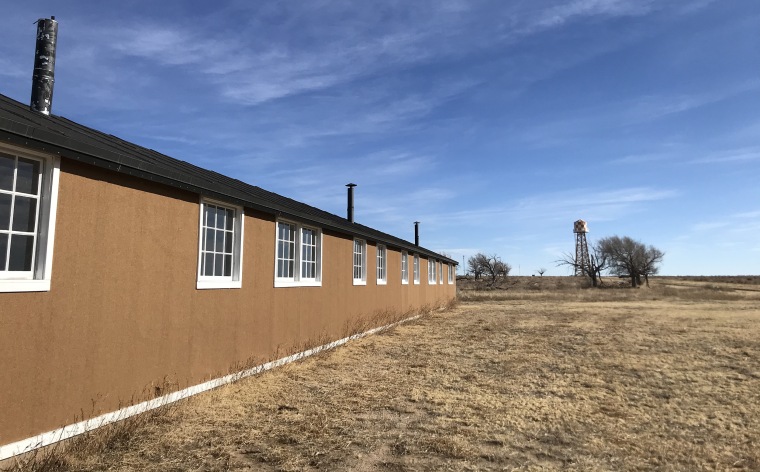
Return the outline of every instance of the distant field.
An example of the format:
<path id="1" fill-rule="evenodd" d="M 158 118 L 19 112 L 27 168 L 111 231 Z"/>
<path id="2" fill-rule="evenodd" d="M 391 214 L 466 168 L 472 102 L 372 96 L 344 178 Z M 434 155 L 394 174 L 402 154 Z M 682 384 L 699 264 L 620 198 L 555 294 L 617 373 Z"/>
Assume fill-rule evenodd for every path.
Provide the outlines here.
<path id="1" fill-rule="evenodd" d="M 478 291 L 472 282 L 460 281 L 462 303 L 449 311 L 435 313 L 383 333 L 194 398 L 120 435 L 95 434 L 89 441 L 109 448 L 99 453 L 80 441 L 54 465 L 63 470 L 246 470 L 250 471 L 311 470 L 401 471 L 414 470 L 760 470 L 760 278 L 654 278 L 649 289 L 612 288 L 619 280 L 608 279 L 610 289 L 581 289 L 572 277 L 512 277 L 500 288 Z"/>

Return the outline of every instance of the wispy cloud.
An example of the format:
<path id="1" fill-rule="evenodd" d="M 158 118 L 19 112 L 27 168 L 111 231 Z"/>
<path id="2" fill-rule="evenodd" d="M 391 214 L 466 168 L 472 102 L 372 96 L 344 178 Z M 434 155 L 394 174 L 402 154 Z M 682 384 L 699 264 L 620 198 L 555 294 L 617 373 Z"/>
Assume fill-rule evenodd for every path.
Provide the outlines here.
<path id="1" fill-rule="evenodd" d="M 740 163 L 754 162 L 760 160 L 760 148 L 741 148 L 743 149 L 728 150 L 710 154 L 700 158 L 694 159 L 689 162 L 692 164 L 717 164 Z"/>
<path id="2" fill-rule="evenodd" d="M 741 219 L 760 219 L 760 210 L 755 210 L 757 211 L 752 211 L 737 213 L 731 216 L 734 218 Z"/>
<path id="3" fill-rule="evenodd" d="M 517 139 L 538 149 L 560 147 L 587 140 L 592 136 L 601 136 L 605 137 L 637 127 L 651 125 L 674 115 L 698 112 L 700 108 L 734 98 L 742 94 L 760 89 L 760 80 L 748 80 L 730 84 L 721 89 L 707 89 L 690 93 L 670 94 L 662 93 L 633 96 L 617 100 L 591 104 L 586 107 L 575 108 L 564 116 L 535 123 L 520 131 Z M 653 152 L 636 153 L 613 159 L 607 162 L 613 164 L 627 164 L 684 159 L 678 153 L 689 149 L 684 143 L 658 142 L 657 147 Z M 742 134 L 749 138 L 760 126 L 749 128 Z M 750 155 L 734 155 L 731 159 L 739 160 L 752 158 Z"/>
<path id="4" fill-rule="evenodd" d="M 609 221 L 625 217 L 640 210 L 643 204 L 676 197 L 678 192 L 667 189 L 657 189 L 642 187 L 635 187 L 608 191 L 600 191 L 592 189 L 584 189 L 539 195 L 500 205 L 471 210 L 438 214 L 429 218 L 449 224 L 456 223 L 486 226 L 496 221 L 523 222 L 539 222 L 543 224 L 555 224 L 562 221 L 572 221 L 582 214 L 588 219 L 596 221 Z"/>
<path id="5" fill-rule="evenodd" d="M 728 99 L 752 90 L 760 89 L 760 80 L 752 80 L 734 84 L 733 86 L 717 90 L 708 90 L 701 92 L 689 94 L 667 95 L 653 95 L 638 97 L 629 104 L 628 118 L 635 122 L 653 120 L 674 114 L 686 112 Z"/>
<path id="6" fill-rule="evenodd" d="M 359 8 L 352 4 L 299 4 L 298 9 L 284 4 L 273 12 L 273 7 L 255 4 L 226 12 L 235 18 L 234 23 L 215 24 L 211 19 L 202 24 L 158 23 L 142 19 L 127 19 L 117 25 L 89 28 L 90 44 L 125 57 L 137 57 L 164 67 L 189 67 L 215 86 L 221 97 L 239 103 L 254 105 L 303 93 L 328 89 L 386 71 L 426 63 L 434 59 L 462 57 L 516 41 L 522 37 L 558 27 L 581 18 L 602 16 L 609 17 L 644 15 L 654 9 L 658 2 L 637 0 L 577 0 L 572 2 L 542 1 L 527 8 L 523 5 L 498 2 L 471 3 L 458 1 L 438 2 L 364 4 Z M 220 27 L 224 31 L 234 28 L 236 35 L 219 33 Z"/>
<path id="7" fill-rule="evenodd" d="M 650 0 L 633 1 L 629 0 L 575 0 L 551 7 L 541 12 L 535 20 L 530 23 L 527 29 L 530 31 L 559 26 L 580 17 L 607 16 L 636 16 L 643 15 L 651 11 L 654 1 Z"/>
<path id="8" fill-rule="evenodd" d="M 610 164 L 637 164 L 659 162 L 666 161 L 672 159 L 673 155 L 668 153 L 645 153 L 641 154 L 632 154 L 609 161 Z"/>
<path id="9" fill-rule="evenodd" d="M 760 230 L 760 210 L 757 211 L 741 212 L 708 221 L 704 221 L 692 224 L 687 232 L 679 236 L 678 240 L 689 240 L 693 238 L 702 238 L 708 233 L 715 233 L 719 232 L 724 237 L 720 240 L 733 246 L 742 246 L 746 247 L 749 244 L 756 244 L 756 235 Z"/>
<path id="10" fill-rule="evenodd" d="M 168 65 L 201 64 L 207 63 L 216 64 L 220 57 L 224 58 L 229 57 L 236 43 L 232 41 L 223 41 L 196 35 L 191 28 L 173 29 L 165 24 L 139 23 L 109 30 L 114 41 L 107 45 L 114 50 L 126 56 L 134 56 L 152 60 L 160 64 Z"/>
<path id="11" fill-rule="evenodd" d="M 706 222 L 694 224 L 691 229 L 696 232 L 712 231 L 718 229 L 724 228 L 730 225 L 725 221 L 720 221 L 718 222 Z"/>
<path id="12" fill-rule="evenodd" d="M 21 64 L 15 61 L 11 61 L 4 58 L 0 56 L 0 76 L 4 76 L 10 78 L 18 79 L 20 78 L 31 77 L 31 71 L 26 71 L 22 69 Z"/>

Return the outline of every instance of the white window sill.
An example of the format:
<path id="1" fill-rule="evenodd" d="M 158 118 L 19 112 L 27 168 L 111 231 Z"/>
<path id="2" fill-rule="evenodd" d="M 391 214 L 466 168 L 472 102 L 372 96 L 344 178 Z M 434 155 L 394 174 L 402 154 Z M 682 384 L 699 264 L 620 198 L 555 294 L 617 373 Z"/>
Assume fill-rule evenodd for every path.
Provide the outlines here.
<path id="1" fill-rule="evenodd" d="M 421 283 L 417 280 L 415 280 L 414 283 L 414 285 L 418 285 Z"/>
<path id="2" fill-rule="evenodd" d="M 408 280 L 402 280 L 402 285 L 407 285 L 409 284 Z"/>
<path id="3" fill-rule="evenodd" d="M 366 280 L 353 279 L 353 285 L 367 285 L 367 284 Z"/>
<path id="4" fill-rule="evenodd" d="M 25 292 L 45 292 L 50 291 L 51 284 L 49 280 L 0 280 L 0 293 Z"/>
<path id="5" fill-rule="evenodd" d="M 225 280 L 198 280 L 196 287 L 198 289 L 240 289 L 242 285 L 241 281 Z"/>
<path id="6" fill-rule="evenodd" d="M 387 285 L 387 280 L 383 280 L 379 279 L 377 281 L 377 285 Z"/>
<path id="7" fill-rule="evenodd" d="M 322 287 L 322 281 L 312 280 L 304 280 L 298 281 L 292 280 L 279 280 L 275 279 L 274 287 L 278 288 L 287 287 Z"/>

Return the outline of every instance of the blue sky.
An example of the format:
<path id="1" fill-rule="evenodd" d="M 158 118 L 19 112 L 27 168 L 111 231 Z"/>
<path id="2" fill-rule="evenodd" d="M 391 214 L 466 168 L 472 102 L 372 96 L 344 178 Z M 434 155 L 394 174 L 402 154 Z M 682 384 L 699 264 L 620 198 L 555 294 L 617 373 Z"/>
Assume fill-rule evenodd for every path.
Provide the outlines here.
<path id="1" fill-rule="evenodd" d="M 33 60 L 36 18 L 55 15 L 60 24 L 53 113 L 344 216 L 346 182 L 356 182 L 356 221 L 412 241 L 414 220 L 421 221 L 421 245 L 461 259 L 476 252 L 497 253 L 514 267 L 513 274 L 529 275 L 542 266 L 555 276 L 570 273 L 552 262 L 574 249 L 572 222 L 580 217 L 590 223 L 589 241 L 614 234 L 630 236 L 666 251 L 662 274 L 760 274 L 760 2 L 754 0 L 306 1 L 138 1 L 102 2 L 29 0 L 4 9 L 0 30 L 0 93 L 28 104 Z"/>

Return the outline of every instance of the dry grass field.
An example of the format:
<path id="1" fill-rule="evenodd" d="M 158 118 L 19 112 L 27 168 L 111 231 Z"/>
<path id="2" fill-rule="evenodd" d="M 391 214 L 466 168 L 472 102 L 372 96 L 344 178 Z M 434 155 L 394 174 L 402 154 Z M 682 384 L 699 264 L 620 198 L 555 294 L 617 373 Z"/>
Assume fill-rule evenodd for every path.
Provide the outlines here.
<path id="1" fill-rule="evenodd" d="M 350 470 L 354 471 L 457 470 L 760 470 L 760 278 L 730 279 L 654 278 L 649 289 L 614 288 L 618 280 L 606 280 L 608 289 L 581 289 L 573 277 L 522 277 L 488 291 L 463 281 L 459 305 L 287 366 L 190 399 L 133 427 L 100 431 L 57 452 L 48 465 L 49 470 L 243 471 Z"/>

